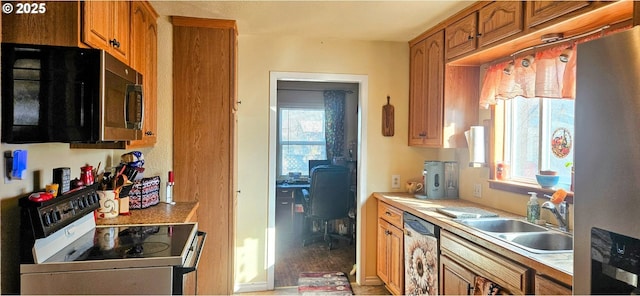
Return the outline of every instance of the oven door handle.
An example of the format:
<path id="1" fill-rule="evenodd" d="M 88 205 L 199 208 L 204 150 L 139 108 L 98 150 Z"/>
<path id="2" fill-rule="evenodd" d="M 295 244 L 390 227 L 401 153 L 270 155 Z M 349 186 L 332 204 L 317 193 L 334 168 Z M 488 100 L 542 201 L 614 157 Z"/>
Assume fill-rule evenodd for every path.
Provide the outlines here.
<path id="1" fill-rule="evenodd" d="M 206 232 L 197 231 L 197 237 L 203 237 L 199 241 L 198 247 L 197 249 L 195 262 L 192 266 L 188 267 L 184 266 L 174 266 L 173 271 L 173 288 L 172 295 L 184 295 L 183 279 L 184 275 L 196 271 L 199 263 L 200 258 L 206 239 Z M 196 279 L 196 295 L 197 293 L 197 277 Z"/>
<path id="2" fill-rule="evenodd" d="M 198 245 L 195 262 L 193 266 L 185 267 L 187 266 L 180 267 L 176 267 L 176 273 L 180 276 L 192 272 L 196 270 L 199 264 L 200 259 L 203 247 L 206 240 L 206 232 L 201 231 L 197 231 L 197 235 L 198 237 L 202 237 L 199 244 Z"/>

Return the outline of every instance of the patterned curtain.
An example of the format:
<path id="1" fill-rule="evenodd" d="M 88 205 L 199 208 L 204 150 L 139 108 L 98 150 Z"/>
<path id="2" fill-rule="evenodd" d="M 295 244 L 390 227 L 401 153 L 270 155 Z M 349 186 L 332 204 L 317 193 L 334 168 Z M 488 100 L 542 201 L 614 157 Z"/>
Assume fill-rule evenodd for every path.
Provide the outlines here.
<path id="1" fill-rule="evenodd" d="M 326 151 L 328 161 L 333 159 L 333 157 L 342 157 L 344 146 L 344 120 L 345 98 L 346 94 L 345 91 L 339 90 L 329 90 L 324 91 L 325 125 Z"/>
<path id="2" fill-rule="evenodd" d="M 573 42 L 537 51 L 531 56 L 516 57 L 512 60 L 494 64 L 489 66 L 483 80 L 480 98 L 480 106 L 485 109 L 496 103 L 497 99 L 507 100 L 519 96 L 527 98 L 542 98 L 575 99 L 577 50 L 575 45 L 611 34 L 629 29 L 629 25 L 619 28 L 611 29 L 573 40 Z M 527 63 L 522 62 L 526 59 Z"/>

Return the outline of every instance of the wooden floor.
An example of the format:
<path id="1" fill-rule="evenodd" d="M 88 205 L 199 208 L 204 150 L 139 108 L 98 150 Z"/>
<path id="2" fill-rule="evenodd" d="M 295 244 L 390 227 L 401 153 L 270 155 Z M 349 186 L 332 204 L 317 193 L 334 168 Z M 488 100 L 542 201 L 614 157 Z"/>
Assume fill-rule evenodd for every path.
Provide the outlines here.
<path id="1" fill-rule="evenodd" d="M 351 243 L 347 240 L 340 239 L 334 241 L 332 250 L 329 250 L 328 243 L 321 241 L 310 243 L 303 247 L 302 244 L 302 232 L 301 228 L 293 227 L 290 230 L 283 226 L 279 227 L 277 222 L 276 230 L 275 287 L 274 291 L 261 292 L 260 294 L 297 294 L 297 282 L 299 273 L 303 272 L 336 271 L 341 271 L 348 275 L 355 295 L 391 295 L 383 286 L 360 286 L 356 284 L 355 275 L 349 274 L 355 263 L 356 246 L 355 242 Z M 293 225 L 300 226 L 299 222 Z"/>

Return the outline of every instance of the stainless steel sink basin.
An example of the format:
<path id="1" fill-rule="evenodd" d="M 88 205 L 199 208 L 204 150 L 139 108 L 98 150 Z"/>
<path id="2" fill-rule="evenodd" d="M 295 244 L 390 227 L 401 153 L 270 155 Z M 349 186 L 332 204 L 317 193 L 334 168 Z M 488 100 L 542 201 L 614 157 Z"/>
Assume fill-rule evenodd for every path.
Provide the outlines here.
<path id="1" fill-rule="evenodd" d="M 552 231 L 544 227 L 527 222 L 522 220 L 505 218 L 480 218 L 478 219 L 460 219 L 455 221 L 476 229 L 499 239 L 524 249 L 533 253 L 550 253 L 571 252 L 573 249 L 573 237 L 562 232 Z"/>
<path id="2" fill-rule="evenodd" d="M 458 220 L 459 222 L 474 228 L 487 232 L 502 233 L 525 232 L 544 232 L 548 230 L 541 226 L 530 223 L 520 220 L 504 218 L 483 218 L 481 219 L 466 219 Z"/>
<path id="3" fill-rule="evenodd" d="M 512 243 L 523 246 L 530 249 L 546 251 L 569 251 L 573 250 L 573 238 L 570 236 L 562 233 L 554 232 L 545 232 L 541 233 L 528 233 L 515 236 L 509 240 Z"/>

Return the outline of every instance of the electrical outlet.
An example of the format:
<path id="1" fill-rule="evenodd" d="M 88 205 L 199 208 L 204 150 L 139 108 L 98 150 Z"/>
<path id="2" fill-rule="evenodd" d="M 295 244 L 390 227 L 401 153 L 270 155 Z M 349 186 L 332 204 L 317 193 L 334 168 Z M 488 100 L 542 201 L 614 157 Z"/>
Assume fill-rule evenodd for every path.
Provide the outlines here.
<path id="1" fill-rule="evenodd" d="M 391 188 L 394 189 L 400 189 L 400 175 L 392 175 L 391 178 Z"/>
<path id="2" fill-rule="evenodd" d="M 474 184 L 473 191 L 473 196 L 478 198 L 482 197 L 482 185 L 480 184 Z"/>

